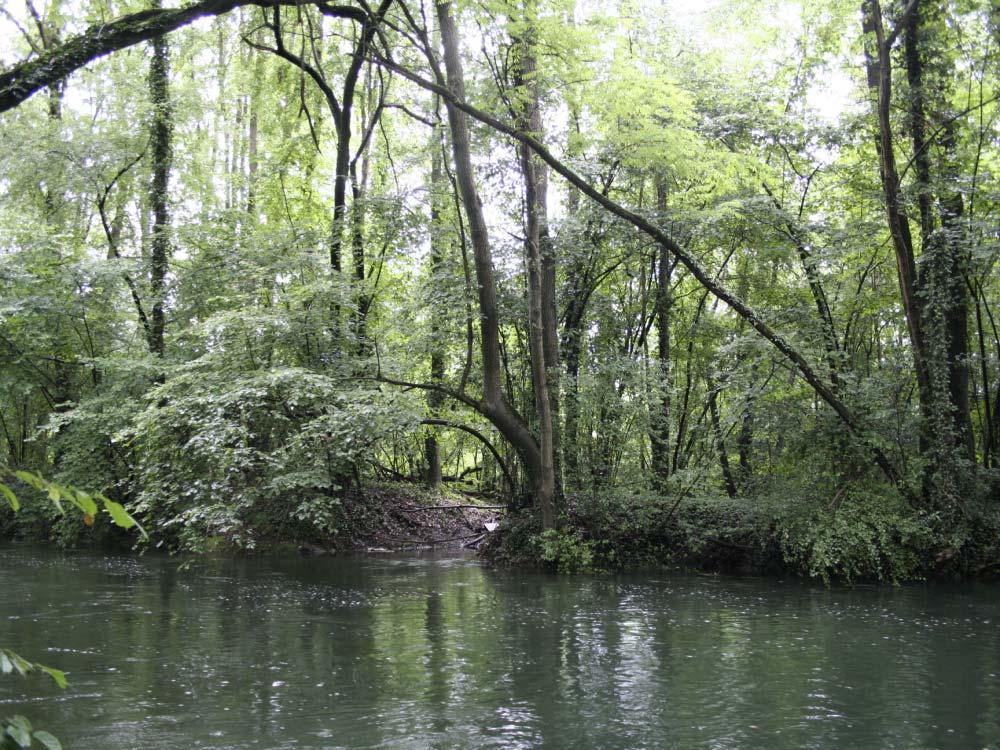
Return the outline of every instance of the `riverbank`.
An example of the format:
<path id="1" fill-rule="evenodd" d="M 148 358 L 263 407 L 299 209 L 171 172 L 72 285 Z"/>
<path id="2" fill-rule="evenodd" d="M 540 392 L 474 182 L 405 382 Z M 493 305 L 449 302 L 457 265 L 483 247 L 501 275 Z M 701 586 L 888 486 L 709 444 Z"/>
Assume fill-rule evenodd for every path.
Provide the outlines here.
<path id="1" fill-rule="evenodd" d="M 138 514 L 151 536 L 149 546 L 176 552 L 232 554 L 299 554 L 310 557 L 353 552 L 408 551 L 426 549 L 477 549 L 490 531 L 496 529 L 507 506 L 479 497 L 451 492 L 433 492 L 421 486 L 404 483 L 384 483 L 344 492 L 340 497 L 329 499 L 323 507 L 313 504 L 317 512 L 326 514 L 321 524 L 299 512 L 282 512 L 278 507 L 216 523 L 208 516 L 180 515 L 160 521 L 156 516 Z M 45 500 L 32 501 L 32 489 L 20 485 L 17 492 L 25 501 L 16 515 L 8 507 L 0 507 L 0 537 L 77 548 L 95 547 L 130 549 L 137 545 L 135 536 L 118 528 L 99 515 L 89 523 L 81 523 L 79 517 L 61 515 L 56 507 Z"/>
<path id="2" fill-rule="evenodd" d="M 829 502 L 818 502 L 804 511 L 800 502 L 782 496 L 674 498 L 660 495 L 572 494 L 564 498 L 558 528 L 544 531 L 529 507 L 512 513 L 501 501 L 446 491 L 436 493 L 414 483 L 396 482 L 354 489 L 326 501 L 324 521 L 275 506 L 253 514 L 212 517 L 180 514 L 163 519 L 140 516 L 151 536 L 147 546 L 173 552 L 198 554 L 326 556 L 347 553 L 422 550 L 475 550 L 486 562 L 500 567 L 542 568 L 564 573 L 614 572 L 656 568 L 680 568 L 727 574 L 792 576 L 825 582 L 900 582 L 931 579 L 995 578 L 1000 571 L 1000 547 L 995 524 L 983 517 L 966 529 L 964 539 L 942 536 L 932 517 L 916 512 L 891 492 L 848 488 Z M 136 547 L 136 538 L 99 517 L 89 526 L 70 516 L 60 516 L 50 502 L 26 503 L 18 515 L 0 513 L 0 537 L 54 543 L 67 547 Z"/>
<path id="3" fill-rule="evenodd" d="M 1000 571 L 1000 527 L 994 515 L 970 515 L 965 526 L 942 530 L 935 516 L 917 511 L 891 490 L 845 486 L 832 500 L 818 498 L 807 508 L 797 498 L 785 496 L 673 498 L 654 495 L 615 496 L 597 493 L 567 496 L 560 528 L 543 532 L 536 518 L 524 516 L 510 518 L 486 544 L 480 554 L 497 565 L 540 565 L 562 572 L 620 571 L 665 566 L 728 574 L 792 576 L 824 582 L 868 582 L 897 583 L 922 580 L 996 579 Z"/>

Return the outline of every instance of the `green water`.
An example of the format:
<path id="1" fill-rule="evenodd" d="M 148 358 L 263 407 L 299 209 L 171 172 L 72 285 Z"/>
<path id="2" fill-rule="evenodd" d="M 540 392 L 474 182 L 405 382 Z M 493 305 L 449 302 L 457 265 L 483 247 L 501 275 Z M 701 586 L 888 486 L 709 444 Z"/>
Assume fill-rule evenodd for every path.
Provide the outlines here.
<path id="1" fill-rule="evenodd" d="M 31 548 L 0 547 L 0 641 L 28 657 L 67 670 L 71 685 L 63 692 L 44 679 L 0 677 L 0 716 L 21 713 L 61 737 L 67 749 L 312 748 L 939 748 L 1000 748 L 1000 590 L 988 586 L 824 589 L 790 581 L 671 575 L 561 578 L 537 573 L 493 571 L 470 559 L 392 558 L 224 561 L 200 563 L 183 572 L 172 559 L 59 554 Z"/>

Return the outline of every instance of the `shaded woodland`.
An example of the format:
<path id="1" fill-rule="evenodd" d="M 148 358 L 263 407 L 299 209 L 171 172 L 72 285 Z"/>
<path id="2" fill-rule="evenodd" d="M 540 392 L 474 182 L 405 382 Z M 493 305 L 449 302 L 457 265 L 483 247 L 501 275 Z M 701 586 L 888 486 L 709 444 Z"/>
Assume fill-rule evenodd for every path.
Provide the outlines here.
<path id="1" fill-rule="evenodd" d="M 103 493 L 141 520 L 155 542 L 177 550 L 250 550 L 285 541 L 345 546 L 373 521 L 386 497 L 443 493 L 462 502 L 507 503 L 511 513 L 489 549 L 494 559 L 542 561 L 566 571 L 678 560 L 833 577 L 902 580 L 941 572 L 986 573 L 1000 565 L 1000 284 L 998 273 L 1000 11 L 989 0 L 881 2 L 724 0 L 696 9 L 682 3 L 483 0 L 479 2 L 210 0 L 181 5 L 103 0 L 27 0 L 0 7 L 0 465 Z M 111 523 L 85 528 L 45 505 L 0 519 L 0 531 L 76 543 L 118 535 Z"/>

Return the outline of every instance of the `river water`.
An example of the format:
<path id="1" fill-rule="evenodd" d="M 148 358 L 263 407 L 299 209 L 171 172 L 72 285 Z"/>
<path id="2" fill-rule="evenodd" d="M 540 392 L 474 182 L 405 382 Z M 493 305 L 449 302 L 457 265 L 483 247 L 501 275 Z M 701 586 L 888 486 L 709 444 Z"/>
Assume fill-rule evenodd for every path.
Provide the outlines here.
<path id="1" fill-rule="evenodd" d="M 48 678 L 0 676 L 0 717 L 19 713 L 60 737 L 66 748 L 163 750 L 199 748 L 843 748 L 1000 748 L 1000 589 L 988 586 L 823 589 L 794 581 L 667 574 L 561 577 L 533 572 L 492 570 L 469 558 L 401 557 L 199 561 L 185 570 L 166 557 L 112 557 L 3 546 L 0 550 L 0 644 L 68 673 L 70 687 L 60 691 Z"/>

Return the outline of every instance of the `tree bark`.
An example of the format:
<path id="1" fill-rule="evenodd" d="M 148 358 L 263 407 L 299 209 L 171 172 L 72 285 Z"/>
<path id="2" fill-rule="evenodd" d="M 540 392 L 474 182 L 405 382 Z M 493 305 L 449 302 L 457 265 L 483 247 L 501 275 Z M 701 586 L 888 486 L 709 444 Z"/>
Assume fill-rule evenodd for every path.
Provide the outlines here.
<path id="1" fill-rule="evenodd" d="M 670 447 L 671 393 L 672 384 L 671 373 L 671 341 L 670 332 L 672 300 L 671 286 L 674 263 L 666 246 L 661 243 L 658 247 L 655 305 L 657 332 L 657 379 L 655 392 L 659 394 L 658 401 L 654 406 L 650 427 L 651 459 L 655 487 L 661 492 L 665 490 L 671 473 Z M 667 206 L 667 188 L 665 179 L 659 175 L 656 179 L 656 205 L 660 220 L 664 218 Z"/>
<path id="2" fill-rule="evenodd" d="M 153 110 L 150 131 L 150 144 L 152 175 L 149 193 L 149 202 L 153 214 L 149 272 L 150 292 L 150 310 L 147 343 L 150 352 L 157 356 L 163 357 L 164 347 L 166 279 L 171 251 L 169 206 L 169 176 L 172 159 L 172 135 L 173 121 L 169 90 L 169 46 L 164 35 L 153 39 L 149 73 L 149 93 Z M 162 0 L 154 0 L 158 8 Z"/>
<path id="3" fill-rule="evenodd" d="M 566 269 L 565 293 L 566 307 L 560 339 L 560 349 L 567 378 L 567 391 L 561 400 L 564 421 L 560 438 L 562 461 L 565 477 L 564 486 L 574 482 L 579 473 L 578 468 L 579 442 L 578 435 L 579 407 L 579 375 L 583 338 L 583 324 L 587 301 L 585 290 L 588 265 L 575 253 L 568 261 Z M 579 221 L 580 191 L 571 185 L 568 192 L 567 211 L 570 218 Z M 576 155 L 576 141 L 571 137 L 567 146 L 567 151 L 571 157 Z M 576 128 L 579 118 L 575 110 L 571 115 L 572 126 Z"/>
<path id="4" fill-rule="evenodd" d="M 445 250 L 441 224 L 445 185 L 442 164 L 443 157 L 441 147 L 439 128 L 435 127 L 431 139 L 431 167 L 430 186 L 431 190 L 430 261 L 430 269 L 432 281 L 438 278 L 442 270 Z M 438 323 L 438 310 L 431 309 L 431 355 L 430 359 L 431 383 L 443 386 L 445 363 L 440 327 Z M 443 481 L 439 446 L 436 438 L 432 432 L 425 440 L 425 456 L 428 468 L 427 483 L 431 489 L 439 489 Z M 435 416 L 443 402 L 443 394 L 435 389 L 427 393 L 428 407 L 431 414 Z"/>
<path id="5" fill-rule="evenodd" d="M 555 273 L 547 222 L 547 176 L 545 166 L 525 144 L 519 144 L 519 159 L 524 182 L 526 239 L 525 244 L 527 273 L 528 331 L 532 387 L 537 415 L 542 474 L 537 483 L 538 502 L 543 514 L 543 527 L 554 527 L 554 509 L 557 491 L 556 454 L 558 411 L 558 344 L 555 331 Z M 543 136 L 539 96 L 533 22 L 534 6 L 530 0 L 525 5 L 525 31 L 514 40 L 516 51 L 515 83 L 518 89 L 518 127 L 542 140 Z"/>
<path id="6" fill-rule="evenodd" d="M 720 411 L 718 405 L 718 397 L 720 389 L 710 373 L 706 373 L 706 383 L 708 390 L 708 400 L 711 420 L 713 440 L 717 453 L 724 484 L 727 494 L 731 498 L 735 498 L 738 493 L 737 487 L 728 458 L 728 453 L 721 424 Z"/>
<path id="7" fill-rule="evenodd" d="M 967 470 L 963 462 L 975 459 L 968 391 L 967 347 L 968 299 L 965 277 L 967 264 L 961 244 L 963 196 L 954 189 L 939 197 L 940 229 L 935 228 L 930 155 L 926 138 L 925 102 L 929 92 L 924 79 L 920 38 L 921 10 L 918 0 L 911 1 L 899 26 L 887 38 L 879 0 L 865 0 L 863 7 L 863 29 L 866 35 L 865 53 L 869 87 L 876 92 L 877 145 L 888 227 L 895 251 L 900 292 L 910 338 L 921 413 L 920 447 L 928 465 L 924 474 L 923 493 L 926 503 L 953 507 L 961 502 Z M 904 58 L 910 91 L 908 107 L 920 217 L 921 271 L 917 276 L 913 241 L 909 221 L 902 206 L 901 185 L 895 164 L 892 123 L 890 117 L 892 89 L 890 46 L 901 31 L 904 37 Z M 946 153 L 953 140 L 946 125 L 942 142 Z"/>
<path id="8" fill-rule="evenodd" d="M 880 164 L 880 175 L 884 193 L 886 217 L 896 259 L 897 275 L 903 309 L 912 348 L 916 375 L 920 392 L 926 392 L 927 376 L 923 359 L 924 339 L 921 324 L 921 317 L 916 292 L 916 264 L 910 227 L 901 202 L 900 182 L 896 166 L 890 115 L 891 93 L 891 69 L 879 2 L 875 0 L 866 0 L 863 4 L 863 31 L 866 37 L 865 52 L 868 85 L 876 94 L 876 111 L 878 126 L 876 143 Z"/>
<path id="9" fill-rule="evenodd" d="M 939 178 L 943 184 L 935 202 L 930 145 L 926 137 L 928 103 L 932 96 L 947 110 L 947 92 L 937 90 L 943 84 L 928 79 L 924 71 L 924 47 L 925 21 L 920 3 L 916 1 L 905 19 L 903 34 L 910 107 L 910 128 L 921 222 L 922 269 L 918 276 L 918 289 L 924 320 L 927 374 L 930 402 L 927 411 L 933 420 L 936 412 L 944 411 L 950 423 L 945 430 L 951 443 L 964 451 L 968 460 L 976 461 L 969 395 L 967 252 L 965 248 L 964 197 L 956 187 L 954 121 L 946 121 L 941 128 L 940 144 L 943 155 Z M 931 427 L 930 434 L 940 437 L 939 432 Z M 934 205 L 939 208 L 935 218 Z"/>

